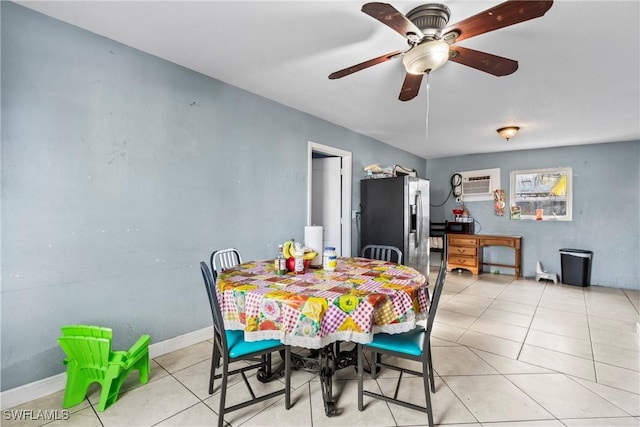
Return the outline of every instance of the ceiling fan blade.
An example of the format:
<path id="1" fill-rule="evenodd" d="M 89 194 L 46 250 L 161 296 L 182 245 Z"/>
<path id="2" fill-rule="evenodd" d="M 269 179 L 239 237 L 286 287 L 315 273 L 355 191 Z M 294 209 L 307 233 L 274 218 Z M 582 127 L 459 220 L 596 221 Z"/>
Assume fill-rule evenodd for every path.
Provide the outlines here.
<path id="1" fill-rule="evenodd" d="M 449 49 L 455 53 L 450 56 L 449 60 L 454 62 L 459 63 L 496 76 L 503 76 L 511 74 L 518 69 L 518 63 L 517 61 L 487 53 L 454 45 Z"/>
<path id="2" fill-rule="evenodd" d="M 506 27 L 515 24 L 543 16 L 552 7 L 553 1 L 508 1 L 463 20 L 458 23 L 447 28 L 443 32 L 443 38 L 446 39 L 446 34 L 452 32 L 460 33 L 454 42 L 457 42 L 475 36 Z"/>
<path id="3" fill-rule="evenodd" d="M 422 74 L 416 74 L 406 73 L 406 75 L 399 96 L 399 100 L 404 101 L 408 101 L 414 98 L 418 95 L 419 90 L 423 76 Z"/>
<path id="4" fill-rule="evenodd" d="M 422 31 L 405 16 L 391 5 L 386 3 L 375 2 L 371 3 L 363 4 L 362 11 L 381 22 L 397 32 L 403 37 L 407 38 L 409 34 L 415 34 L 420 39 L 423 35 Z"/>
<path id="5" fill-rule="evenodd" d="M 375 58 L 369 60 L 352 66 L 332 73 L 328 76 L 330 80 L 331 79 L 338 79 L 356 72 L 387 61 L 401 55 L 404 51 L 395 51 L 385 55 Z"/>

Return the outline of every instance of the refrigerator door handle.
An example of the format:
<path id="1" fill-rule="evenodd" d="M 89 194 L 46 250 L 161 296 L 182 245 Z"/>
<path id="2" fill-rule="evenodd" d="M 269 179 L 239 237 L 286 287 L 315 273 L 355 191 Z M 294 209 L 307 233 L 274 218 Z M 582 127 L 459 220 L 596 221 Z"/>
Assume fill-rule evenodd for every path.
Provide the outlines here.
<path id="1" fill-rule="evenodd" d="M 416 233 L 415 246 L 416 248 L 420 247 L 421 241 L 422 230 L 423 224 L 422 200 L 421 191 L 418 190 L 416 193 L 416 199 L 415 201 L 417 213 L 416 222 Z"/>

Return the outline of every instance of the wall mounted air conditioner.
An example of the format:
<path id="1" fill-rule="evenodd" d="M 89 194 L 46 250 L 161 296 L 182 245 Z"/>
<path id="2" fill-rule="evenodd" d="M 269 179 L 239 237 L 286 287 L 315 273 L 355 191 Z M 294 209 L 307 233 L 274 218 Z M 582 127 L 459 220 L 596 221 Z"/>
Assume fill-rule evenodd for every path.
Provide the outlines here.
<path id="1" fill-rule="evenodd" d="M 462 177 L 462 197 L 464 202 L 471 201 L 493 200 L 493 192 L 497 189 L 501 188 L 500 183 L 500 168 L 495 168 L 493 169 L 488 169 L 472 171 L 459 172 Z"/>

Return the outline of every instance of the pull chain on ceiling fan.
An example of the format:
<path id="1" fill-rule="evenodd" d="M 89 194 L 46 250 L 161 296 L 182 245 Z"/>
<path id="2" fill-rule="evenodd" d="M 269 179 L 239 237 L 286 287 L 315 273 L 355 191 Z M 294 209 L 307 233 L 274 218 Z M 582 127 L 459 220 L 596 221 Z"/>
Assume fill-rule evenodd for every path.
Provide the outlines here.
<path id="1" fill-rule="evenodd" d="M 430 88 L 429 79 L 430 73 L 427 73 L 426 76 L 426 104 L 425 125 L 425 141 L 428 141 L 429 135 L 429 121 L 430 99 Z"/>
<path id="2" fill-rule="evenodd" d="M 423 75 L 431 73 L 450 60 L 496 76 L 510 75 L 518 69 L 518 61 L 455 45 L 459 41 L 543 16 L 551 8 L 553 1 L 510 0 L 472 16 L 454 25 L 446 27 L 451 13 L 446 5 L 432 3 L 419 6 L 411 10 L 406 16 L 389 4 L 376 2 L 363 4 L 362 11 L 395 31 L 405 38 L 410 47 L 405 51 L 398 50 L 335 72 L 329 75 L 329 79 L 338 79 L 373 66 L 402 56 L 406 73 L 399 97 L 400 101 L 407 101 L 416 97 L 419 91 Z"/>

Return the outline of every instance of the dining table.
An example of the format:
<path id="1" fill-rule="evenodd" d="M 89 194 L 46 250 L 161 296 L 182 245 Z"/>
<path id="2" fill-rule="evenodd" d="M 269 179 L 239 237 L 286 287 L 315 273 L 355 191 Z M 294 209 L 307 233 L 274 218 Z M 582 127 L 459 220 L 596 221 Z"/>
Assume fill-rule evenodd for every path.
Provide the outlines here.
<path id="1" fill-rule="evenodd" d="M 243 330 L 245 341 L 276 339 L 285 344 L 310 350 L 308 357 L 292 353 L 292 366 L 319 374 L 326 416 L 337 414 L 332 388 L 332 378 L 336 370 L 358 363 L 355 350 L 341 351 L 340 346 L 344 342 L 365 344 L 372 341 L 374 334 L 382 332 L 393 334 L 405 332 L 414 329 L 420 320 L 426 319 L 429 305 L 427 288 L 428 284 L 425 275 L 408 266 L 386 261 L 355 257 L 338 257 L 335 271 L 326 271 L 321 268 L 308 267 L 301 273 L 276 274 L 273 260 L 266 260 L 246 262 L 225 270 L 218 275 L 216 282 L 217 295 L 226 329 Z"/>

